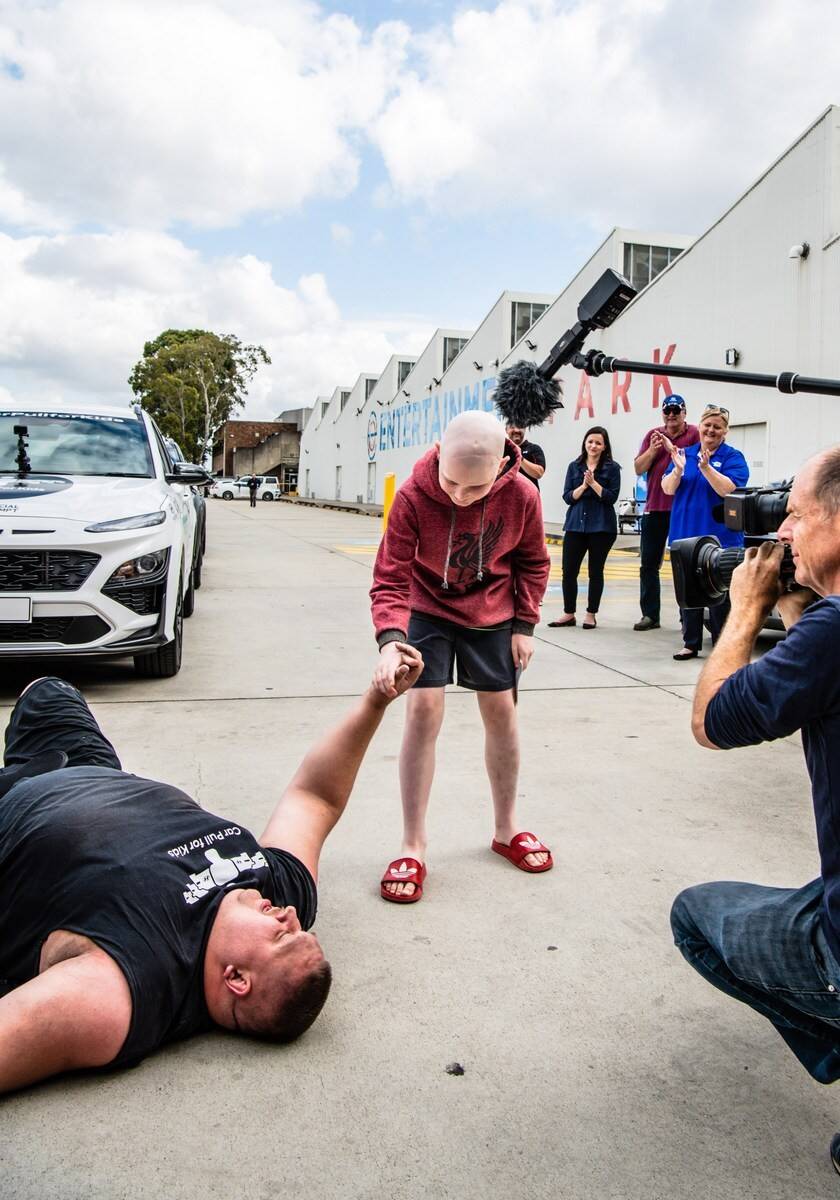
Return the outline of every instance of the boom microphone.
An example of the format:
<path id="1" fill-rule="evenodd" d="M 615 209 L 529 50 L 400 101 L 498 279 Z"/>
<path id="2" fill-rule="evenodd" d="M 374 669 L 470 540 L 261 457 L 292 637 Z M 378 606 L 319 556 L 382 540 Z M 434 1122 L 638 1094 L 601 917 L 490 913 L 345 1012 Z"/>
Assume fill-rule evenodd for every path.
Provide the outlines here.
<path id="1" fill-rule="evenodd" d="M 522 359 L 500 373 L 493 401 L 506 424 L 524 428 L 541 425 L 553 411 L 562 408 L 562 385 L 554 377 L 561 366 L 569 362 L 580 351 L 587 336 L 596 328 L 605 328 L 612 324 L 637 293 L 631 284 L 614 270 L 608 268 L 578 305 L 578 322 L 566 331 L 540 365 Z"/>

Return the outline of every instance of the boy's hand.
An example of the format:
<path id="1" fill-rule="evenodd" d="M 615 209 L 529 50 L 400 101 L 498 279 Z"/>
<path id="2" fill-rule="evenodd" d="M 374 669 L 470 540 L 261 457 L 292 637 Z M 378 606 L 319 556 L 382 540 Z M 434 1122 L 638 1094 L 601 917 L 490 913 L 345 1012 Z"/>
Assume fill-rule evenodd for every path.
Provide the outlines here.
<path id="1" fill-rule="evenodd" d="M 403 642 L 389 642 L 381 649 L 378 664 L 373 677 L 373 688 L 388 699 L 393 699 L 402 694 L 410 688 L 419 676 L 423 668 L 422 655 L 413 647 Z"/>
<path id="2" fill-rule="evenodd" d="M 511 651 L 515 667 L 524 670 L 526 669 L 530 661 L 534 651 L 534 640 L 531 636 L 520 634 L 513 634 L 511 640 Z"/>

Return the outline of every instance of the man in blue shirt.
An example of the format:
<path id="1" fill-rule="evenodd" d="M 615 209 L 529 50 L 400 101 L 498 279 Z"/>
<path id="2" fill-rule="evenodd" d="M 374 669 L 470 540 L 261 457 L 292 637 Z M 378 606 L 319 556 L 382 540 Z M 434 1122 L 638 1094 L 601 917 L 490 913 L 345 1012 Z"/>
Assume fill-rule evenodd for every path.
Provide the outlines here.
<path id="1" fill-rule="evenodd" d="M 800 729 L 811 785 L 821 867 L 820 877 L 798 890 L 731 882 L 708 883 L 687 889 L 676 898 L 670 915 L 675 942 L 689 963 L 710 982 L 767 1017 L 815 1080 L 828 1084 L 840 1078 L 840 837 L 840 592 L 840 445 L 809 460 L 796 478 L 778 538 L 792 549 L 800 591 L 779 596 L 780 546 L 769 543 L 750 549 L 731 579 L 731 614 L 697 683 L 691 724 L 697 742 L 712 749 L 730 749 L 785 737 Z M 750 661 L 756 636 L 776 603 L 789 630 L 785 640 L 755 662 Z M 832 1159 L 840 1172 L 840 1134 L 832 1145 Z"/>

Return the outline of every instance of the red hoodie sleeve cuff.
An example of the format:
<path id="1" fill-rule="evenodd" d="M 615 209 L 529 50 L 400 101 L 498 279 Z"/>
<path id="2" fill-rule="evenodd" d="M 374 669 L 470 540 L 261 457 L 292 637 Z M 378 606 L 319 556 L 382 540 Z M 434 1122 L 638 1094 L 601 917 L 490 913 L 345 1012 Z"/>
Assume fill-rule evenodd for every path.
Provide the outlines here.
<path id="1" fill-rule="evenodd" d="M 514 619 L 512 626 L 512 633 L 531 637 L 534 636 L 535 625 L 519 619 Z"/>
<path id="2" fill-rule="evenodd" d="M 387 644 L 391 642 L 407 642 L 407 635 L 404 631 L 397 629 L 385 629 L 377 635 L 376 640 L 380 650 Z"/>

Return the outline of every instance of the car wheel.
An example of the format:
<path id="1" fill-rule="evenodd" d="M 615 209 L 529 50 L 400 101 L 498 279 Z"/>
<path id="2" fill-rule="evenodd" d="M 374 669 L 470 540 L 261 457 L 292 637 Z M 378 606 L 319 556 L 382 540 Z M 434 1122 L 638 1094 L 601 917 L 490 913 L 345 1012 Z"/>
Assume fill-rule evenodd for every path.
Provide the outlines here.
<path id="1" fill-rule="evenodd" d="M 273 501 L 274 497 L 271 493 L 265 493 L 262 498 L 265 501 Z"/>
<path id="2" fill-rule="evenodd" d="M 142 678 L 167 678 L 175 676 L 181 668 L 183 640 L 183 598 L 180 589 L 175 614 L 173 639 L 157 650 L 145 655 L 136 655 L 134 659 L 135 673 Z"/>
<path id="3" fill-rule="evenodd" d="M 188 618 L 192 616 L 195 609 L 195 595 L 194 570 L 190 572 L 187 590 L 183 597 L 182 609 L 184 618 Z"/>
<path id="4" fill-rule="evenodd" d="M 235 495 L 230 491 L 224 491 L 222 494 L 222 500 L 233 500 Z"/>

